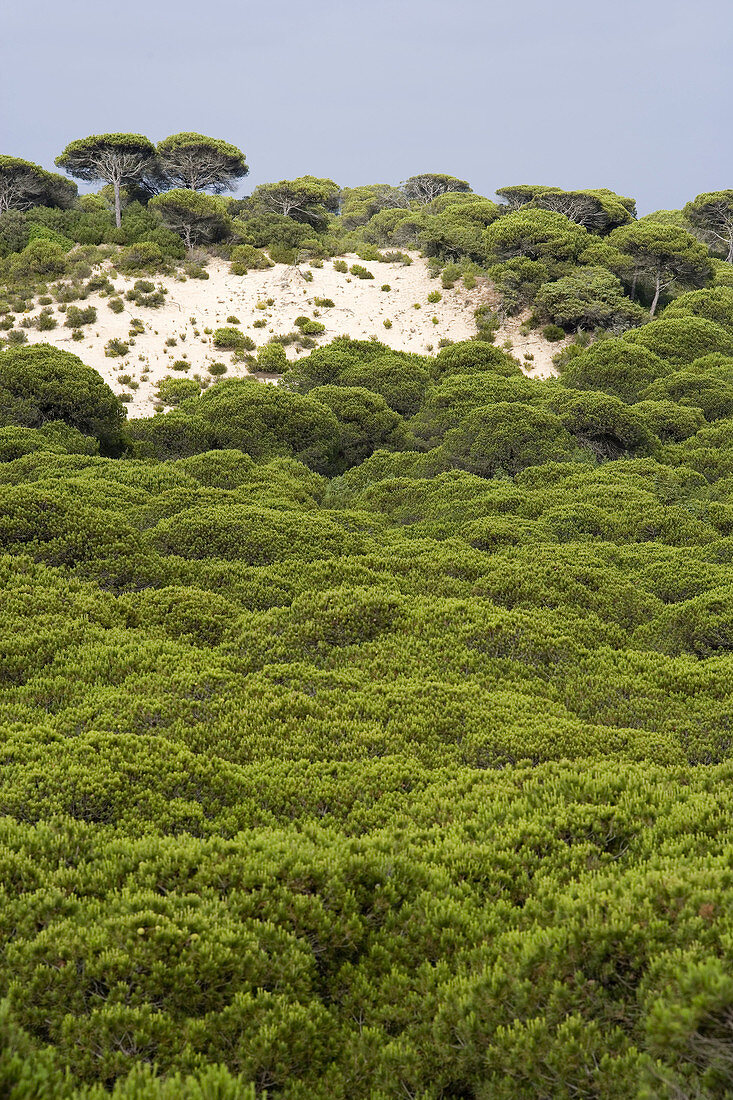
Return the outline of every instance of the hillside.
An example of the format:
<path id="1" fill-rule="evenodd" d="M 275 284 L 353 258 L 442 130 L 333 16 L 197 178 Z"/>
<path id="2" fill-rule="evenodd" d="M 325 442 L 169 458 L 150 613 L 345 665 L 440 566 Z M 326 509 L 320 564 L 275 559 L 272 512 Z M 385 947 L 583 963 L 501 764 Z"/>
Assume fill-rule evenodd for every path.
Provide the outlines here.
<path id="1" fill-rule="evenodd" d="M 202 142 L 242 174 L 241 151 L 186 133 L 153 145 L 139 135 L 101 135 L 70 144 L 61 159 L 70 171 L 100 145 L 145 159 L 148 191 L 107 184 L 92 196 L 17 158 L 0 158 L 0 180 L 37 189 L 0 219 L 0 1097 L 29 1100 L 730 1100 L 733 1000 L 733 268 L 704 222 L 712 206 L 733 210 L 733 191 L 642 219 L 628 196 L 530 185 L 499 189 L 501 203 L 473 194 L 467 182 L 437 173 L 351 189 L 314 177 L 261 185 L 243 200 L 172 186 L 171 149 Z"/>
<path id="2" fill-rule="evenodd" d="M 334 269 L 332 260 L 318 267 L 277 264 L 266 270 L 233 275 L 228 264 L 213 259 L 207 263 L 205 280 L 172 275 L 153 276 L 154 287 L 165 289 L 165 303 L 152 309 L 127 300 L 140 276 L 112 275 L 116 294 L 125 304 L 118 314 L 109 311 L 110 296 L 92 292 L 85 297 L 83 305 L 97 308 L 97 320 L 83 329 L 84 339 L 75 343 L 58 307 L 54 311 L 60 327 L 50 331 L 27 330 L 29 343 L 46 342 L 81 356 L 119 393 L 133 397 L 128 406 L 130 416 L 150 416 L 155 409 L 157 384 L 172 373 L 172 364 L 210 382 L 209 365 L 225 362 L 228 376 L 263 375 L 214 346 L 212 331 L 227 325 L 229 317 L 236 317 L 242 331 L 260 348 L 274 336 L 292 333 L 298 316 L 307 315 L 325 326 L 317 344 L 325 344 L 337 336 L 378 340 L 395 350 L 425 354 L 437 351 L 439 341 L 462 341 L 476 334 L 475 310 L 495 298 L 485 278 L 470 290 L 459 285 L 438 291 L 441 301 L 428 300 L 440 285 L 420 253 L 408 253 L 412 263 L 362 261 L 354 254 L 343 257 L 350 267 L 358 263 L 374 276 L 370 281 Z M 529 376 L 544 377 L 554 372 L 552 360 L 564 343 L 549 344 L 538 332 L 521 333 L 520 321 L 508 317 L 496 332 L 496 343 L 510 342 L 513 353 Z M 110 338 L 129 344 L 130 322 L 136 318 L 142 321 L 146 331 L 135 334 L 128 354 L 111 358 L 104 352 Z M 288 359 L 295 359 L 304 349 L 293 345 L 286 349 Z M 119 380 L 120 375 L 138 384 L 135 390 Z M 331 300 L 332 306 L 318 307 L 316 298 Z M 43 307 L 38 304 L 29 317 L 36 318 Z M 102 264 L 99 271 L 109 274 L 109 264 Z M 265 327 L 253 327 L 253 322 L 265 320 Z"/>

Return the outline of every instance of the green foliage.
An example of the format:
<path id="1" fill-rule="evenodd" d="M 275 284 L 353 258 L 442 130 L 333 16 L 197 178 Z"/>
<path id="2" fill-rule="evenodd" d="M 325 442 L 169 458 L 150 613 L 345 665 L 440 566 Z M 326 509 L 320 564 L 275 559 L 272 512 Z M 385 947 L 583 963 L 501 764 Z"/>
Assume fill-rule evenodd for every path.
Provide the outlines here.
<path id="1" fill-rule="evenodd" d="M 505 215 L 492 224 L 484 232 L 483 237 L 488 263 L 495 263 L 522 257 L 531 261 L 543 261 L 550 262 L 575 261 L 588 243 L 588 233 L 585 228 L 573 222 L 563 214 L 550 211 L 523 209 Z"/>
<path id="2" fill-rule="evenodd" d="M 276 183 L 262 184 L 255 188 L 252 198 L 255 209 L 259 208 L 264 211 L 277 214 L 319 228 L 325 227 L 328 213 L 337 213 L 338 208 L 340 189 L 332 180 L 310 176 L 306 176 L 289 181 L 283 180 Z"/>
<path id="3" fill-rule="evenodd" d="M 339 339 L 287 361 L 283 341 L 260 348 L 257 367 L 273 357 L 279 384 L 173 376 L 159 384 L 169 411 L 125 424 L 124 408 L 96 373 L 69 354 L 41 345 L 0 349 L 0 850 L 0 1093 L 14 1100 L 188 1100 L 453 1098 L 727 1098 L 730 1091 L 732 754 L 730 688 L 733 672 L 733 360 L 729 296 L 724 281 L 680 295 L 659 318 L 630 333 L 574 341 L 555 380 L 527 378 L 511 354 L 480 339 L 445 345 L 435 357 L 400 353 L 375 340 Z M 645 302 L 655 293 L 651 270 L 609 243 L 634 204 L 620 195 L 529 187 L 504 190 L 523 218 L 552 218 L 563 234 L 541 259 L 503 259 L 489 275 L 502 301 L 532 305 L 542 284 L 622 286 Z M 36 207 L 6 225 L 7 239 L 61 248 L 63 288 L 46 293 L 45 276 L 5 259 L 1 312 L 22 340 L 55 295 L 83 313 L 89 292 L 110 293 L 98 253 L 28 233 L 31 222 L 71 240 L 110 224 L 106 195 L 82 199 L 77 211 Z M 376 218 L 443 236 L 432 270 L 439 274 L 461 211 L 487 202 L 465 192 L 446 192 L 417 210 L 384 204 L 407 201 L 375 186 L 350 197 L 353 239 L 320 238 L 324 255 L 356 252 Z M 290 226 L 294 251 L 315 228 L 231 199 L 235 235 L 217 254 Z M 155 219 L 128 187 L 121 235 L 130 249 L 154 246 L 165 264 L 170 248 L 145 238 Z M 480 332 L 501 308 L 489 287 Z M 155 292 L 141 267 L 139 295 Z M 642 222 L 680 230 L 678 218 Z M 684 289 L 678 273 L 661 296 Z"/>
<path id="4" fill-rule="evenodd" d="M 380 394 L 358 386 L 327 385 L 311 389 L 309 396 L 324 405 L 334 413 L 339 425 L 339 442 L 335 468 L 338 472 L 358 464 L 379 448 L 397 449 L 401 441 L 401 416 L 391 408 Z"/>
<path id="5" fill-rule="evenodd" d="M 56 158 L 56 164 L 78 179 L 86 181 L 104 181 L 112 185 L 114 192 L 116 226 L 121 227 L 121 186 L 138 185 L 156 173 L 156 150 L 150 141 L 140 134 L 110 133 L 75 140 L 68 144 L 60 156 Z"/>
<path id="6" fill-rule="evenodd" d="M 701 317 L 661 317 L 639 329 L 629 331 L 623 338 L 628 343 L 648 349 L 660 358 L 674 364 L 684 365 L 707 354 L 718 353 L 729 356 L 733 355 L 733 332 Z"/>
<path id="7" fill-rule="evenodd" d="M 278 342 L 273 342 L 262 346 L 258 351 L 257 356 L 257 365 L 258 369 L 264 372 L 275 373 L 281 373 L 286 370 L 288 365 L 284 346 Z"/>
<path id="8" fill-rule="evenodd" d="M 603 268 L 591 266 L 579 269 L 576 273 L 539 287 L 535 300 L 535 309 L 543 314 L 555 324 L 570 329 L 602 328 L 616 332 L 644 323 L 645 313 L 641 307 L 629 300 L 624 294 L 621 282 L 610 272 Z"/>
<path id="9" fill-rule="evenodd" d="M 613 246 L 630 257 L 636 276 L 648 280 L 652 294 L 650 316 L 654 316 L 662 291 L 672 286 L 685 288 L 704 285 L 711 276 L 711 268 L 707 252 L 703 245 L 684 229 L 669 224 L 639 221 L 614 230 L 609 239 Z"/>
<path id="10" fill-rule="evenodd" d="M 295 325 L 303 335 L 319 335 L 325 332 L 325 326 L 321 323 L 305 316 L 299 316 L 294 323 Z"/>
<path id="11" fill-rule="evenodd" d="M 481 406 L 464 418 L 459 426 L 448 431 L 445 437 L 445 445 L 449 455 L 463 468 L 482 477 L 492 477 L 500 472 L 515 474 L 527 467 L 547 462 L 570 460 L 576 453 L 572 438 L 560 419 L 551 413 L 517 401 L 500 401 Z"/>
<path id="12" fill-rule="evenodd" d="M 726 262 L 730 264 L 733 260 L 733 190 L 699 194 L 692 202 L 686 205 L 683 212 L 689 223 L 713 246 L 720 249 Z"/>
<path id="13" fill-rule="evenodd" d="M 609 339 L 596 343 L 572 358 L 562 372 L 563 381 L 567 386 L 583 390 L 601 390 L 629 402 L 636 401 L 648 385 L 672 371 L 670 365 L 643 344 L 632 344 L 625 340 Z"/>
<path id="14" fill-rule="evenodd" d="M 164 304 L 166 300 L 166 296 L 162 288 L 156 290 L 155 284 L 149 280 L 136 280 L 131 290 L 126 292 L 125 297 L 128 301 L 134 302 L 138 306 L 146 308 L 158 308 Z"/>
<path id="15" fill-rule="evenodd" d="M 251 245 L 244 244 L 235 246 L 231 253 L 231 273 L 237 275 L 245 275 L 250 269 L 263 270 L 273 266 L 272 262 L 261 250 Z"/>
<path id="16" fill-rule="evenodd" d="M 459 193 L 471 191 L 470 185 L 465 181 L 446 174 L 427 173 L 409 177 L 402 185 L 402 189 L 407 199 L 420 204 L 428 203 L 449 192 Z"/>
<path id="17" fill-rule="evenodd" d="M 105 356 L 112 358 L 126 356 L 130 350 L 130 345 L 124 341 L 118 338 L 111 338 L 105 345 Z"/>
<path id="18" fill-rule="evenodd" d="M 200 390 L 199 383 L 192 379 L 167 377 L 161 380 L 158 385 L 158 399 L 167 406 L 176 406 L 189 399 L 198 397 Z"/>
<path id="19" fill-rule="evenodd" d="M 81 308 L 72 305 L 66 310 L 65 319 L 65 327 L 78 328 L 84 325 L 93 324 L 97 319 L 97 308 L 92 306 Z"/>
<path id="20" fill-rule="evenodd" d="M 123 248 L 116 260 L 116 266 L 122 273 L 133 274 L 140 271 L 157 272 L 165 269 L 165 263 L 160 246 L 154 242 L 146 240 Z"/>
<path id="21" fill-rule="evenodd" d="M 12 156 L 0 155 L 0 216 L 5 216 L 10 210 L 23 210 L 30 206 L 57 207 L 64 209 L 73 205 L 77 191 L 76 186 L 59 175 L 47 171 L 35 164 Z"/>
<path id="22" fill-rule="evenodd" d="M 37 344 L 31 347 L 5 350 L 0 355 L 0 395 L 3 417 L 12 416 L 14 421 L 33 428 L 49 421 L 62 421 L 86 435 L 95 436 L 104 451 L 112 454 L 120 445 L 125 413 L 113 393 L 97 372 L 83 364 L 76 356 L 45 344 Z"/>
<path id="23" fill-rule="evenodd" d="M 208 196 L 198 191 L 176 188 L 153 196 L 149 205 L 159 213 L 166 227 L 181 237 L 186 248 L 190 250 L 194 245 L 221 239 L 230 231 L 231 223 L 223 200 L 212 196 Z"/>
<path id="24" fill-rule="evenodd" d="M 374 274 L 362 265 L 358 264 L 353 264 L 349 270 L 353 274 L 358 278 L 363 280 L 374 279 Z"/>
<path id="25" fill-rule="evenodd" d="M 229 326 L 216 329 L 213 338 L 213 343 L 217 347 L 233 350 L 237 350 L 243 346 L 245 335 L 240 329 Z"/>
<path id="26" fill-rule="evenodd" d="M 180 133 L 169 136 L 157 144 L 157 155 L 161 169 L 166 178 L 172 186 L 197 191 L 210 191 L 217 193 L 235 189 L 238 180 L 247 175 L 249 170 L 243 153 L 235 147 L 219 139 L 215 139 L 196 133 Z"/>

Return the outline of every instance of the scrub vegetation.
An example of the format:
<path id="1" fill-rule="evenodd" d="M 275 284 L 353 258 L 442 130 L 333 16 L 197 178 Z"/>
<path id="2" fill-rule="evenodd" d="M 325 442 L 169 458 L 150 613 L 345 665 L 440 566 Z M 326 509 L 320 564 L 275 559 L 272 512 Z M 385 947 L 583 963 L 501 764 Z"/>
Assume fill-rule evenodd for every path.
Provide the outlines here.
<path id="1" fill-rule="evenodd" d="M 0 157 L 0 834 L 0 1093 L 12 1100 L 306 1100 L 535 1100 L 724 1100 L 731 1095 L 733 1056 L 733 731 L 733 191 L 698 196 L 683 210 L 636 217 L 634 201 L 606 190 L 502 187 L 495 203 L 449 175 L 422 174 L 400 184 L 345 188 L 311 176 L 259 186 L 245 199 L 225 195 L 248 171 L 242 152 L 225 142 L 185 132 L 155 144 L 140 135 L 99 135 L 70 143 L 57 165 L 102 189 L 79 197 L 65 178 L 12 156 Z M 160 306 L 159 275 L 204 279 L 210 256 L 232 260 L 234 273 L 334 260 L 358 280 L 366 262 L 410 262 L 405 250 L 424 252 L 436 279 L 429 314 L 451 286 L 483 279 L 494 304 L 478 311 L 476 338 L 414 354 L 347 337 L 316 345 L 331 299 L 256 353 L 271 382 L 229 377 L 222 362 L 205 378 L 191 373 L 182 337 L 155 416 L 135 419 L 98 373 L 70 350 L 26 340 L 30 326 L 84 333 L 98 321 L 84 301 L 93 290 L 114 304 L 117 272 L 135 275 L 134 310 Z M 557 378 L 541 380 L 492 339 L 506 316 L 558 340 Z M 252 355 L 241 313 L 211 335 L 221 354 Z M 295 362 L 284 355 L 289 340 L 314 341 Z M 133 352 L 142 321 L 132 318 L 125 347 Z"/>

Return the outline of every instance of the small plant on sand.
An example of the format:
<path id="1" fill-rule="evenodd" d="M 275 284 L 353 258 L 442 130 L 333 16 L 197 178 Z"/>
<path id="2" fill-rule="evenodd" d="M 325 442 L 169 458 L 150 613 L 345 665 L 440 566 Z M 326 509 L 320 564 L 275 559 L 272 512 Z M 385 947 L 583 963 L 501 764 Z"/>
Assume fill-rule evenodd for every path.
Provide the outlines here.
<path id="1" fill-rule="evenodd" d="M 186 372 L 190 369 L 191 365 L 187 360 L 183 359 L 179 359 L 174 361 L 171 365 L 174 370 L 182 372 Z"/>
<path id="2" fill-rule="evenodd" d="M 216 361 L 209 364 L 208 369 L 209 373 L 214 376 L 220 376 L 226 373 L 228 368 L 225 363 Z"/>
<path id="3" fill-rule="evenodd" d="M 184 271 L 187 276 L 192 279 L 205 280 L 209 280 L 209 274 L 204 267 L 199 264 L 191 262 L 184 265 Z"/>
<path id="4" fill-rule="evenodd" d="M 97 318 L 97 312 L 96 308 L 92 306 L 81 309 L 75 306 L 70 306 L 67 311 L 65 323 L 66 327 L 75 328 L 94 323 Z"/>
<path id="5" fill-rule="evenodd" d="M 246 275 L 249 270 L 263 270 L 273 266 L 272 262 L 263 251 L 251 245 L 244 244 L 235 246 L 231 253 L 231 273 L 240 276 Z"/>
<path id="6" fill-rule="evenodd" d="M 345 273 L 348 271 L 348 267 L 347 262 L 341 259 L 333 260 L 333 266 L 335 270 L 341 273 Z"/>
<path id="7" fill-rule="evenodd" d="M 364 280 L 369 280 L 374 278 L 374 275 L 366 268 L 359 264 L 355 264 L 350 267 L 350 272 L 358 278 Z"/>
<path id="8" fill-rule="evenodd" d="M 441 281 L 444 289 L 452 289 L 456 281 L 461 277 L 461 268 L 456 264 L 447 264 L 444 268 L 441 274 Z"/>
<path id="9" fill-rule="evenodd" d="M 227 325 L 240 325 L 241 323 L 240 319 L 234 315 L 227 316 Z"/>
<path id="10" fill-rule="evenodd" d="M 333 300 L 329 298 L 321 297 L 315 297 L 314 302 L 315 305 L 322 308 L 333 308 L 335 304 Z"/>
<path id="11" fill-rule="evenodd" d="M 442 295 L 438 290 L 434 290 L 429 293 L 427 297 L 427 301 L 432 304 L 440 302 L 442 299 Z"/>
<path id="12" fill-rule="evenodd" d="M 293 322 L 303 335 L 321 335 L 325 330 L 325 326 L 319 322 L 310 319 L 304 316 L 300 316 Z"/>
<path id="13" fill-rule="evenodd" d="M 113 297 L 108 302 L 108 306 L 111 311 L 116 314 L 121 313 L 124 309 L 124 304 L 122 300 L 118 297 Z"/>
<path id="14" fill-rule="evenodd" d="M 215 330 L 213 343 L 217 347 L 227 349 L 235 350 L 241 345 L 243 336 L 240 330 L 232 327 L 223 327 Z"/>
<path id="15" fill-rule="evenodd" d="M 109 340 L 105 346 L 105 355 L 112 358 L 117 357 L 122 357 L 128 354 L 130 349 L 129 344 L 117 338 L 113 338 Z"/>
<path id="16" fill-rule="evenodd" d="M 263 319 L 257 319 L 252 323 L 252 327 L 258 329 L 264 328 L 268 325 L 266 319 L 262 318 Z"/>
<path id="17" fill-rule="evenodd" d="M 381 285 L 381 291 L 386 292 L 390 292 L 391 290 L 391 285 L 386 283 Z"/>
<path id="18" fill-rule="evenodd" d="M 385 329 L 391 329 L 393 324 L 391 320 L 387 319 L 383 320 L 383 325 Z"/>
<path id="19" fill-rule="evenodd" d="M 58 323 L 50 307 L 44 307 L 35 319 L 35 325 L 39 331 L 48 331 L 56 328 Z"/>

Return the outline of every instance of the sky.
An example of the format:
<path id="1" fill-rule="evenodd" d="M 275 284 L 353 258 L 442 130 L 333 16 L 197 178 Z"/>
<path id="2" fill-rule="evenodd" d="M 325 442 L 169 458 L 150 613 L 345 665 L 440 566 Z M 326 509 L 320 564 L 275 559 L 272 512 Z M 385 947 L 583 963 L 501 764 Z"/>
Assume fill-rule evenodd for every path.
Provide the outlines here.
<path id="1" fill-rule="evenodd" d="M 640 212 L 678 208 L 702 191 L 733 188 L 733 145 L 731 141 L 733 5 L 730 0 L 510 0 L 308 0 L 127 0 L 123 5 L 87 0 L 5 0 L 0 47 L 0 151 L 50 167 L 68 141 L 96 132 L 142 132 L 156 142 L 171 133 L 192 130 L 228 140 L 245 151 L 251 170 L 239 191 L 244 194 L 260 183 L 308 174 L 332 178 L 343 186 L 400 181 L 417 172 L 445 172 L 468 180 L 475 191 L 491 197 L 498 186 L 537 182 L 565 188 L 606 187 L 636 198 Z"/>

